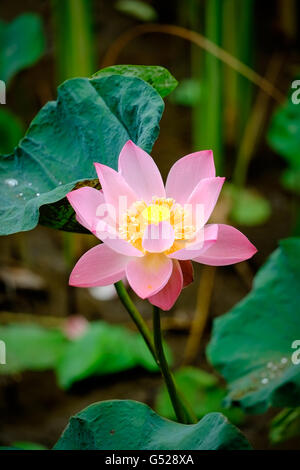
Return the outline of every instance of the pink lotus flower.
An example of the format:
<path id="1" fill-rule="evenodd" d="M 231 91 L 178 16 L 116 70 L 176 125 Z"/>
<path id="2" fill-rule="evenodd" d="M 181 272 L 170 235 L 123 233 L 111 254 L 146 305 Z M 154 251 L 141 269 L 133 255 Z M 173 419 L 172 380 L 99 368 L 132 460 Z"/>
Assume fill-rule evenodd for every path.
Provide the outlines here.
<path id="1" fill-rule="evenodd" d="M 177 161 L 171 169 L 165 186 L 155 162 L 148 154 L 129 140 L 124 146 L 120 154 L 118 171 L 99 163 L 94 163 L 102 187 L 100 191 L 90 187 L 84 187 L 68 193 L 67 197 L 75 212 L 78 221 L 104 242 L 92 248 L 79 259 L 70 276 L 70 285 L 81 287 L 102 286 L 114 283 L 126 276 L 131 287 L 139 296 L 164 310 L 171 309 L 183 288 L 193 281 L 193 268 L 190 260 L 204 264 L 215 266 L 234 264 L 252 257 L 258 251 L 243 234 L 231 226 L 222 224 L 207 224 L 218 198 L 225 178 L 216 177 L 212 151 L 201 151 L 190 154 Z"/>

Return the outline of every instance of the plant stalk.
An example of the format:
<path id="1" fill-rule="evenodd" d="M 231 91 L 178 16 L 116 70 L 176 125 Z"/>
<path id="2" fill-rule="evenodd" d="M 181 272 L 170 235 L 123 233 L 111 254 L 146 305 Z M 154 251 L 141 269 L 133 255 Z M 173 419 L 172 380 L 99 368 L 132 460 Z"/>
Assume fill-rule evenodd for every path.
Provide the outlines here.
<path id="1" fill-rule="evenodd" d="M 131 317 L 137 328 L 141 334 L 146 344 L 154 359 L 159 367 L 159 362 L 157 358 L 155 349 L 152 337 L 150 332 L 146 324 L 141 315 L 129 296 L 125 287 L 122 281 L 117 281 L 115 285 L 116 290 L 121 301 L 127 311 Z"/>
<path id="2" fill-rule="evenodd" d="M 195 108 L 195 114 L 194 118 L 197 126 L 196 132 L 194 132 L 194 145 L 195 149 L 214 149 L 214 158 L 216 169 L 218 175 L 222 174 L 223 170 L 223 91 L 222 83 L 223 79 L 223 66 L 217 58 L 206 51 L 203 58 L 203 65 L 202 84 L 203 90 L 202 97 L 202 101 L 199 106 Z M 220 46 L 222 37 L 222 2 L 219 0 L 210 0 L 205 3 L 205 15 L 204 22 L 205 36 L 216 44 Z"/>
<path id="3" fill-rule="evenodd" d="M 92 29 L 92 5 L 90 0 L 52 0 L 53 15 L 56 41 L 55 44 L 57 80 L 60 83 L 67 79 L 75 77 L 87 77 L 95 72 L 95 60 L 93 30 Z"/>
<path id="4" fill-rule="evenodd" d="M 123 305 L 129 314 L 143 338 L 148 348 L 160 370 L 161 370 L 161 363 L 158 356 L 153 339 L 152 335 L 147 325 L 143 319 L 140 313 L 130 298 L 124 285 L 122 281 L 118 281 L 115 285 L 116 290 L 121 301 Z M 184 423 L 191 424 L 197 423 L 198 419 L 184 397 L 179 390 L 176 390 L 176 386 L 173 377 L 172 380 L 175 388 L 175 392 L 177 395 L 177 400 L 181 403 L 181 407 L 184 412 Z"/>
<path id="5" fill-rule="evenodd" d="M 164 353 L 162 341 L 162 336 L 160 320 L 160 312 L 159 308 L 154 306 L 153 311 L 153 321 L 154 341 L 156 353 L 158 359 L 161 372 L 166 384 L 171 401 L 178 421 L 182 423 L 189 424 L 189 421 L 186 415 L 186 412 L 178 396 L 175 382 L 172 374 L 170 370 Z"/>

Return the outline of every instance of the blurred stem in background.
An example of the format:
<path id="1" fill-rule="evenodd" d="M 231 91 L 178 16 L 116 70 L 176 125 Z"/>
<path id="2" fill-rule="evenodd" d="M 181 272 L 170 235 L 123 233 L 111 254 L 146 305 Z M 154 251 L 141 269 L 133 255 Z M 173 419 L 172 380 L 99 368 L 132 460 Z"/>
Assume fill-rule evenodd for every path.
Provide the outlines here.
<path id="1" fill-rule="evenodd" d="M 223 0 L 223 37 L 222 41 L 224 49 L 241 61 L 249 66 L 253 67 L 254 43 L 253 39 L 254 35 L 254 0 Z M 251 108 L 253 90 L 253 86 L 251 82 L 227 66 L 224 70 L 224 93 L 226 141 L 230 144 L 235 144 L 240 138 L 244 131 L 245 127 Z"/>
<path id="2" fill-rule="evenodd" d="M 223 126 L 223 107 L 222 103 L 223 87 L 223 66 L 219 59 L 207 51 L 202 52 L 192 44 L 191 55 L 191 61 L 192 77 L 196 80 L 200 81 L 201 90 L 201 98 L 198 104 L 193 109 L 193 126 L 192 130 L 193 140 L 193 146 L 195 150 L 204 149 L 213 149 L 217 174 L 221 174 L 223 169 L 223 136 L 222 132 Z M 200 0 L 190 0 L 190 6 L 189 10 L 191 28 L 198 31 L 201 24 L 201 14 L 203 14 L 204 27 L 203 28 L 205 37 L 209 39 L 218 45 L 221 45 L 222 35 L 222 0 L 205 0 L 204 7 Z"/>
<path id="3" fill-rule="evenodd" d="M 233 182 L 238 189 L 242 189 L 246 183 L 249 164 L 256 148 L 266 123 L 269 106 L 270 97 L 260 90 L 259 90 L 253 106 L 250 111 L 240 145 L 237 151 L 237 155 L 235 167 L 233 175 Z M 266 75 L 266 79 L 275 81 L 277 79 L 283 64 L 283 56 L 281 55 L 274 54 L 271 58 L 267 66 Z M 238 197 L 238 192 L 235 196 Z"/>
<path id="4" fill-rule="evenodd" d="M 191 74 L 193 79 L 199 82 L 201 93 L 199 101 L 192 109 L 192 137 L 194 150 L 213 149 L 217 175 L 222 174 L 224 166 L 223 157 L 224 144 L 223 123 L 224 119 L 223 106 L 223 81 L 224 67 L 221 61 L 214 55 L 207 51 L 200 50 L 196 45 L 191 44 Z M 184 355 L 184 363 L 192 363 L 197 355 L 203 332 L 208 318 L 214 282 L 214 269 L 204 268 L 198 289 L 197 304 Z M 220 47 L 222 43 L 222 14 L 223 0 L 207 0 L 203 3 L 199 0 L 189 0 L 189 25 L 195 31 L 203 31 L 204 36 Z M 238 72 L 233 72 L 236 76 Z"/>
<path id="5" fill-rule="evenodd" d="M 55 38 L 56 78 L 58 85 L 68 79 L 75 77 L 90 77 L 95 71 L 95 55 L 92 22 L 92 4 L 91 0 L 52 0 L 53 23 Z M 73 233 L 63 232 L 63 248 L 66 265 L 68 270 L 72 268 L 79 250 L 77 245 L 81 245 L 80 240 L 81 236 Z M 73 290 L 69 288 L 68 302 L 70 314 L 77 308 L 72 294 Z"/>
<path id="6" fill-rule="evenodd" d="M 58 84 L 70 78 L 90 76 L 95 70 L 95 57 L 92 24 L 92 5 L 91 0 L 52 0 L 53 19 L 55 35 L 56 76 Z"/>
<path id="7" fill-rule="evenodd" d="M 282 30 L 288 39 L 294 41 L 297 36 L 297 0 L 278 0 L 278 17 L 280 20 Z"/>
<path id="8" fill-rule="evenodd" d="M 201 51 L 193 44 L 191 50 L 191 70 L 193 79 L 199 82 L 201 90 L 201 98 L 193 110 L 193 122 L 192 126 L 193 144 L 194 149 L 214 149 L 214 154 L 217 174 L 221 174 L 224 170 L 224 148 L 225 142 L 233 144 L 238 141 L 243 133 L 251 107 L 253 87 L 251 82 L 230 67 L 224 67 L 217 57 L 207 51 Z M 188 14 L 190 27 L 194 30 L 199 31 L 203 30 L 205 37 L 217 45 L 221 46 L 233 56 L 246 65 L 253 65 L 253 32 L 254 0 L 204 0 L 189 0 Z"/>

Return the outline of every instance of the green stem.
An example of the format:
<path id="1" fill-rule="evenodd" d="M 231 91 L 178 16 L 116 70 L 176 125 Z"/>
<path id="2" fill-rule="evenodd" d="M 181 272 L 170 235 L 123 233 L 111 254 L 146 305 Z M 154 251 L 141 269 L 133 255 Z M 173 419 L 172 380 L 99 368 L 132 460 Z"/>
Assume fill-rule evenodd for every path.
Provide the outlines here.
<path id="1" fill-rule="evenodd" d="M 236 132 L 238 124 L 238 115 L 239 111 L 238 102 L 238 94 L 239 96 L 238 86 L 239 74 L 230 67 L 224 67 L 224 104 L 225 126 L 224 124 L 226 142 L 230 144 L 235 144 L 236 140 Z M 238 30 L 237 25 L 238 17 L 237 12 L 238 4 L 236 3 L 240 0 L 225 0 L 223 3 L 223 22 L 222 47 L 236 57 L 238 56 L 237 51 L 239 47 L 238 42 Z"/>
<path id="2" fill-rule="evenodd" d="M 160 312 L 158 307 L 154 307 L 153 312 L 153 320 L 154 340 L 155 348 L 161 372 L 165 381 L 172 404 L 178 421 L 182 423 L 188 424 L 189 421 L 186 415 L 186 411 L 178 396 L 173 376 L 170 370 L 164 353 L 162 341 L 161 325 L 160 320 Z"/>
<path id="3" fill-rule="evenodd" d="M 148 327 L 144 321 L 140 313 L 130 298 L 124 285 L 122 281 L 118 281 L 115 285 L 116 290 L 121 301 L 127 311 L 131 317 L 140 333 L 141 333 L 144 340 L 158 367 L 161 369 L 161 365 L 156 352 L 153 340 L 152 335 Z M 179 390 L 177 392 L 180 397 L 181 402 L 181 406 L 185 414 L 185 418 L 184 422 L 191 423 L 197 423 L 198 419 L 184 397 Z M 174 384 L 174 378 L 173 381 Z"/>
<path id="4" fill-rule="evenodd" d="M 57 77 L 59 84 L 67 79 L 75 77 L 86 77 L 91 75 L 95 70 L 94 40 L 92 26 L 92 4 L 90 0 L 52 0 L 53 14 L 55 33 L 55 46 Z"/>
<path id="5" fill-rule="evenodd" d="M 206 51 L 202 54 L 192 46 L 191 66 L 193 77 L 200 82 L 201 90 L 201 97 L 200 102 L 193 107 L 193 146 L 195 150 L 206 149 L 213 149 L 217 174 L 222 174 L 223 160 L 223 91 L 222 87 L 223 79 L 223 66 L 217 57 Z M 212 41 L 219 46 L 221 45 L 222 21 L 222 0 L 207 0 L 204 4 L 204 33 L 207 39 Z M 198 30 L 201 28 L 200 19 L 203 9 L 199 1 L 191 0 L 191 27 Z"/>
<path id="6" fill-rule="evenodd" d="M 158 366 L 160 365 L 157 358 L 153 341 L 151 334 L 145 322 L 139 312 L 130 298 L 124 285 L 122 281 L 118 281 L 115 285 L 116 290 L 121 301 L 124 306 L 134 322 L 136 326 L 142 335 L 147 345 L 149 350 Z"/>
<path id="7" fill-rule="evenodd" d="M 237 58 L 249 66 L 253 66 L 254 56 L 254 40 L 255 36 L 254 31 L 254 0 L 244 0 L 241 6 L 241 2 L 237 2 L 240 9 L 238 12 L 237 25 L 239 29 L 237 42 L 239 46 Z M 237 81 L 238 91 L 238 103 L 237 101 L 239 120 L 239 137 L 242 137 L 248 120 L 251 109 L 253 98 L 253 85 L 244 77 L 239 76 Z"/>

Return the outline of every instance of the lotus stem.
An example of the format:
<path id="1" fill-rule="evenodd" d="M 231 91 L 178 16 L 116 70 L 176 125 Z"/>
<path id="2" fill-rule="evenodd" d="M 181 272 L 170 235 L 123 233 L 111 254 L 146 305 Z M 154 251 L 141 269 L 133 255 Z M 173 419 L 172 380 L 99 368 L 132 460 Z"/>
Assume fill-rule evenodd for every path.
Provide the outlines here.
<path id="1" fill-rule="evenodd" d="M 129 314 L 143 338 L 148 348 L 160 370 L 165 380 L 172 404 L 173 404 L 172 396 L 176 396 L 176 406 L 178 405 L 180 409 L 180 415 L 178 416 L 174 406 L 174 408 L 178 421 L 188 424 L 195 424 L 198 420 L 190 406 L 182 395 L 179 390 L 176 389 L 176 385 L 163 352 L 162 343 L 157 352 L 157 347 L 150 331 L 146 323 L 138 310 L 132 301 L 122 281 L 118 281 L 115 285 L 117 293 L 123 305 Z M 160 323 L 160 315 L 158 310 L 158 319 L 155 314 L 155 325 L 159 324 L 160 343 L 162 341 Z M 166 368 L 169 372 L 168 377 L 168 383 L 165 374 Z M 171 383 L 171 394 L 168 384 Z M 163 358 L 158 355 L 163 354 Z M 164 365 L 164 369 L 162 369 L 162 364 Z"/>
<path id="2" fill-rule="evenodd" d="M 132 301 L 122 281 L 115 282 L 115 287 L 118 295 L 123 305 L 129 314 L 143 338 L 157 365 L 160 366 L 157 358 L 152 336 L 150 331 L 140 313 Z"/>
<path id="3" fill-rule="evenodd" d="M 161 325 L 160 320 L 160 312 L 159 308 L 154 306 L 153 311 L 153 321 L 154 341 L 156 353 L 158 359 L 161 372 L 166 384 L 167 389 L 178 421 L 182 423 L 189 424 L 189 421 L 186 415 L 186 411 L 179 398 L 177 392 L 176 386 L 173 375 L 170 370 L 165 355 L 163 348 L 162 339 Z"/>

